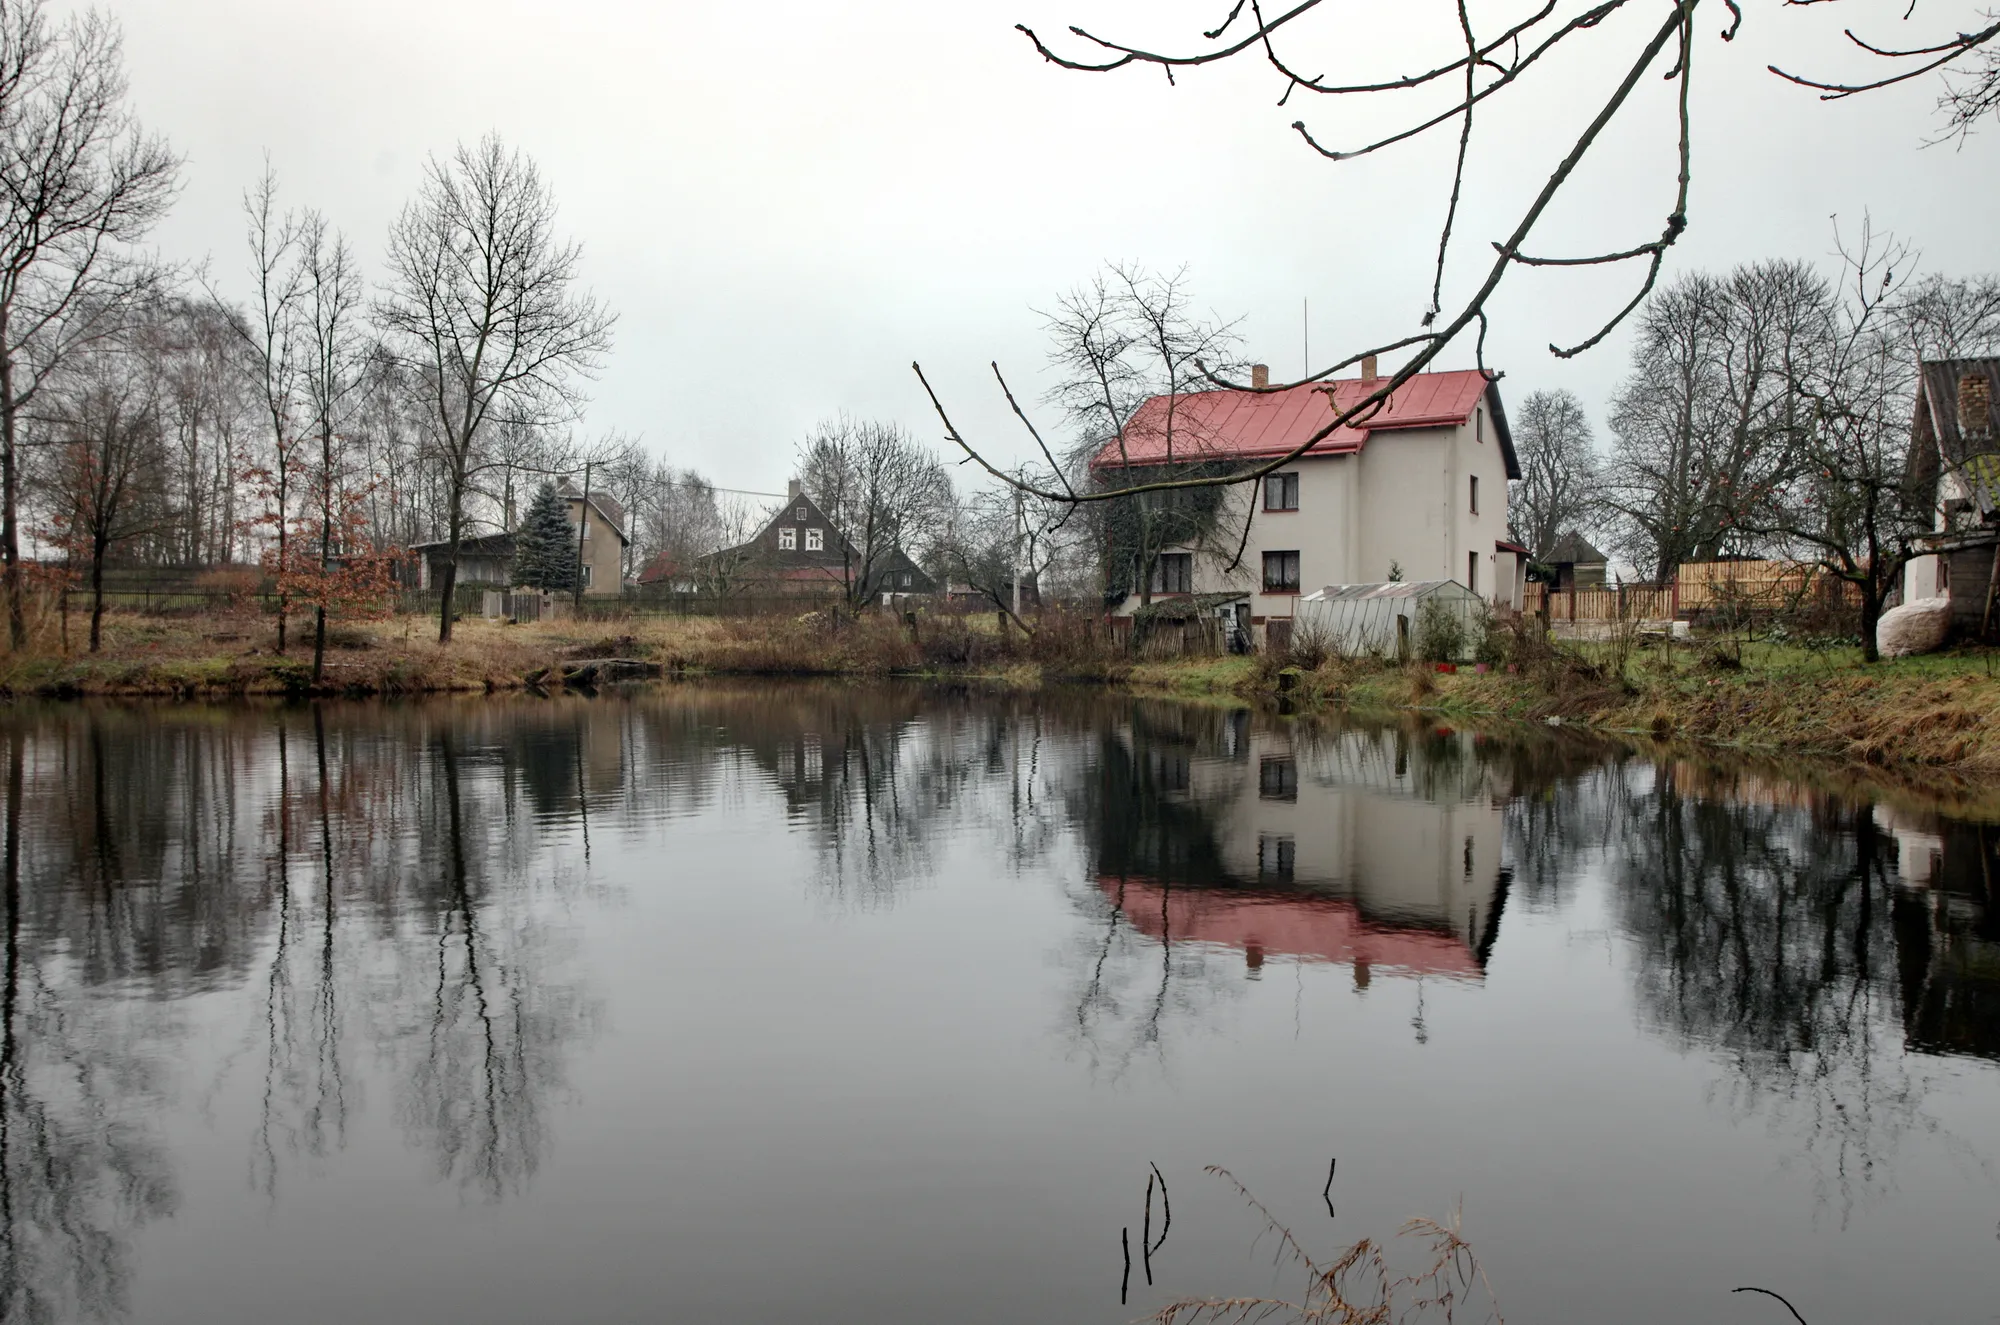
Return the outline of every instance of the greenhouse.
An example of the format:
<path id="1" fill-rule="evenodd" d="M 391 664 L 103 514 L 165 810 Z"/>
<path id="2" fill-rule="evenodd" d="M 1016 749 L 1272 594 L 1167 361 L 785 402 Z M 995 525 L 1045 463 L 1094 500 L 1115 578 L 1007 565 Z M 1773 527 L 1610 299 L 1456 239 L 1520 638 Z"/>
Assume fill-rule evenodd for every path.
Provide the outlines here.
<path id="1" fill-rule="evenodd" d="M 1310 641 L 1339 656 L 1396 658 L 1429 657 L 1441 662 L 1468 659 L 1478 645 L 1488 608 L 1478 595 L 1452 580 L 1326 586 L 1300 600 L 1292 633 L 1295 644 Z"/>

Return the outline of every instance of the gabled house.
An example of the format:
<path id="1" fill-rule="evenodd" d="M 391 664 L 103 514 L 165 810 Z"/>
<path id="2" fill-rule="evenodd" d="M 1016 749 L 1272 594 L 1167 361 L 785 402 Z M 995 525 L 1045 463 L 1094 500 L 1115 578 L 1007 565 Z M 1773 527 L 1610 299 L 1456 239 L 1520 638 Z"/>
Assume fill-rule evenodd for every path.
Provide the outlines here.
<path id="1" fill-rule="evenodd" d="M 696 585 L 713 583 L 741 593 L 827 595 L 845 595 L 851 577 L 857 581 L 857 601 L 873 601 L 906 594 L 931 594 L 938 586 L 898 547 L 864 568 L 863 557 L 796 481 L 789 484 L 787 498 L 749 542 L 708 555 L 697 567 L 682 569 L 658 558 L 639 575 L 641 584 Z"/>
<path id="2" fill-rule="evenodd" d="M 588 498 L 566 481 L 557 489 L 565 502 L 572 527 L 581 526 L 583 588 L 586 596 L 612 596 L 622 592 L 625 555 L 629 543 L 622 506 L 604 493 L 593 490 Z M 517 534 L 503 532 L 460 539 L 457 585 L 502 588 L 512 587 Z M 450 543 L 442 539 L 412 545 L 410 551 L 418 556 L 418 589 L 427 590 L 441 586 Z"/>
<path id="3" fill-rule="evenodd" d="M 1906 470 L 1917 499 L 1930 502 L 1932 534 L 1922 544 L 1929 552 L 1908 562 L 1902 584 L 1903 601 L 1945 597 L 1953 603 L 1953 619 L 1959 626 L 1977 628 L 1986 617 L 2000 555 L 2000 357 L 1921 361 Z"/>
<path id="4" fill-rule="evenodd" d="M 1133 614 L 1147 597 L 1232 595 L 1239 624 L 1254 629 L 1293 618 L 1299 598 L 1324 586 L 1378 583 L 1389 580 L 1454 580 L 1500 610 L 1519 610 L 1524 594 L 1526 554 L 1508 539 L 1508 481 L 1521 475 L 1494 373 L 1457 371 L 1419 374 L 1397 389 L 1378 413 L 1337 429 L 1259 483 L 1226 488 L 1209 536 L 1164 548 L 1145 566 L 1107 566 L 1117 614 Z M 1380 386 L 1372 358 L 1359 377 L 1274 391 L 1219 390 L 1149 398 L 1130 418 L 1122 441 L 1109 442 L 1091 461 L 1094 478 L 1114 486 L 1128 469 L 1138 478 L 1237 469 L 1288 454 Z M 1267 369 L 1253 369 L 1253 386 L 1266 385 Z"/>

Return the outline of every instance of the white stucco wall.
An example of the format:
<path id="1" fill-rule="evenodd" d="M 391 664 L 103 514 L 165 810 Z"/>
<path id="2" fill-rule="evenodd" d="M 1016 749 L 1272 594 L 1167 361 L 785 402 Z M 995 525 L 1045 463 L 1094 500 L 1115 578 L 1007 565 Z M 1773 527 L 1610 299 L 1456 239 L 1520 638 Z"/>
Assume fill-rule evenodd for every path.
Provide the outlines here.
<path id="1" fill-rule="evenodd" d="M 1448 928 L 1474 949 L 1489 922 L 1503 860 L 1504 814 L 1484 786 L 1469 799 L 1433 800 L 1390 764 L 1341 760 L 1340 755 L 1379 755 L 1355 742 L 1328 750 L 1298 749 L 1283 735 L 1258 733 L 1251 737 L 1247 759 L 1229 762 L 1197 760 L 1191 795 L 1213 810 L 1220 858 L 1234 874 L 1256 878 L 1260 843 L 1267 836 L 1290 837 L 1295 845 L 1293 883 L 1330 889 L 1353 898 L 1372 918 Z M 1268 799 L 1259 792 L 1259 769 L 1264 757 L 1297 759 L 1297 800 Z"/>
<path id="2" fill-rule="evenodd" d="M 1299 510 L 1292 512 L 1264 512 L 1261 486 L 1241 484 L 1225 497 L 1225 513 L 1212 547 L 1176 549 L 1195 552 L 1193 587 L 1195 593 L 1243 592 L 1251 595 L 1253 615 L 1266 618 L 1294 616 L 1296 596 L 1261 592 L 1264 551 L 1297 551 L 1300 555 L 1300 593 L 1310 593 L 1330 584 L 1381 582 L 1397 564 L 1405 580 L 1445 579 L 1467 582 L 1469 553 L 1478 555 L 1477 592 L 1502 607 L 1519 607 L 1519 568 L 1511 554 L 1496 553 L 1495 543 L 1507 537 L 1507 481 L 1504 457 L 1482 402 L 1473 422 L 1458 428 L 1396 430 L 1372 435 L 1359 455 L 1306 457 L 1286 469 L 1299 475 Z M 1253 524 L 1239 564 L 1231 570 L 1247 509 Z M 1479 509 L 1471 509 L 1471 477 L 1479 478 Z M 1129 614 L 1141 604 L 1135 592 L 1117 610 Z"/>

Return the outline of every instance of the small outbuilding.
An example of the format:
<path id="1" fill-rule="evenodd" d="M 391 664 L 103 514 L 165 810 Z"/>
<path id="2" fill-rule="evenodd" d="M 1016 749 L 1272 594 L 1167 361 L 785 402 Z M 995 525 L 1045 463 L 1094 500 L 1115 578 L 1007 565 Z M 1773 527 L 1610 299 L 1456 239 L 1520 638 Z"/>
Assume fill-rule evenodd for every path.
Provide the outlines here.
<path id="1" fill-rule="evenodd" d="M 1539 561 L 1555 573 L 1554 589 L 1565 591 L 1580 588 L 1600 588 L 1606 586 L 1608 557 L 1578 532 L 1573 530 L 1562 535 Z"/>
<path id="2" fill-rule="evenodd" d="M 1409 659 L 1427 651 L 1450 654 L 1440 661 L 1468 658 L 1477 645 L 1489 609 L 1480 596 L 1454 580 L 1435 580 L 1328 586 L 1303 598 L 1298 605 L 1293 631 L 1293 642 L 1312 640 L 1341 655 Z"/>

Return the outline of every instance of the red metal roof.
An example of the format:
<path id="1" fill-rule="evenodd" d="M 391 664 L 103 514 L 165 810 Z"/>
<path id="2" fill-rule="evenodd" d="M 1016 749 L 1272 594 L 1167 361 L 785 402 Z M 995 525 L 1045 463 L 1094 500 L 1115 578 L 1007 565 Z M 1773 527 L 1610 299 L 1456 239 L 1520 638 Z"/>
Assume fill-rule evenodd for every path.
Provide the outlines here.
<path id="1" fill-rule="evenodd" d="M 1219 390 L 1149 398 L 1128 421 L 1123 448 L 1114 440 L 1101 450 L 1092 464 L 1099 467 L 1210 459 L 1266 459 L 1290 453 L 1348 408 L 1352 408 L 1379 388 L 1380 382 L 1345 379 L 1328 384 L 1302 386 L 1275 392 Z M 1486 374 L 1476 370 L 1418 374 L 1398 389 L 1380 411 L 1355 426 L 1343 426 L 1314 445 L 1307 455 L 1353 454 L 1360 450 L 1371 433 L 1400 429 L 1455 426 L 1468 420 L 1490 384 Z M 1504 423 L 1495 423 L 1505 445 Z"/>
<path id="2" fill-rule="evenodd" d="M 1115 901 L 1135 928 L 1155 939 L 1209 943 L 1237 948 L 1260 956 L 1287 956 L 1419 974 L 1484 979 L 1479 958 L 1459 936 L 1438 930 L 1394 927 L 1365 918 L 1352 900 L 1301 893 L 1256 892 L 1187 887 L 1167 887 L 1145 878 L 1099 877 L 1098 888 Z"/>

